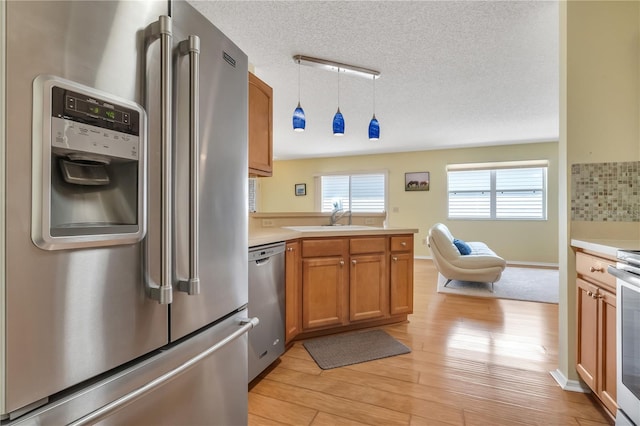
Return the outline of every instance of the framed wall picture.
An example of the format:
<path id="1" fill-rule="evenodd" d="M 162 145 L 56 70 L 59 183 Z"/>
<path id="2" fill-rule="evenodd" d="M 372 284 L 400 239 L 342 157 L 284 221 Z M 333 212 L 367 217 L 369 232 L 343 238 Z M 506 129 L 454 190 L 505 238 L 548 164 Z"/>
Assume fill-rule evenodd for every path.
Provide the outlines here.
<path id="1" fill-rule="evenodd" d="M 411 172 L 409 173 L 405 173 L 405 191 L 429 191 L 429 172 Z"/>
<path id="2" fill-rule="evenodd" d="M 295 184 L 294 189 L 296 197 L 297 196 L 305 196 L 306 194 L 306 184 L 304 183 L 298 183 L 300 184 Z"/>

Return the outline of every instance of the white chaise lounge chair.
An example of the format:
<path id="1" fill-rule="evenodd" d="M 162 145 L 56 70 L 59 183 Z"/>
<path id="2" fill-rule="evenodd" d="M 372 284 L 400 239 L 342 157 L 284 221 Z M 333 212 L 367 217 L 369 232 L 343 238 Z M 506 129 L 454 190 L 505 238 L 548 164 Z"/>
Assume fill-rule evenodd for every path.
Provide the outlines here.
<path id="1" fill-rule="evenodd" d="M 495 253 L 484 242 L 466 242 L 455 239 L 447 227 L 441 223 L 437 223 L 430 228 L 427 239 L 427 243 L 433 255 L 433 261 L 439 273 L 447 279 L 445 286 L 453 280 L 477 282 L 491 283 L 491 290 L 493 293 L 493 284 L 499 280 L 507 262 Z"/>

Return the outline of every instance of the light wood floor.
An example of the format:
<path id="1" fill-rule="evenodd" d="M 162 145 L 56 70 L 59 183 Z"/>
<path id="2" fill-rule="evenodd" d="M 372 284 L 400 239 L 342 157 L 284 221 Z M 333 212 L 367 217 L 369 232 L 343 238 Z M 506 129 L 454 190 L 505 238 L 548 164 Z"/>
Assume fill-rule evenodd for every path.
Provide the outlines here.
<path id="1" fill-rule="evenodd" d="M 416 260 L 414 313 L 406 323 L 381 328 L 411 348 L 412 353 L 331 370 L 320 370 L 299 341 L 286 352 L 277 366 L 264 374 L 262 379 L 249 392 L 249 425 L 457 425 L 595 425 L 610 424 L 608 419 L 588 395 L 562 391 L 548 372 L 557 369 L 558 327 L 558 309 L 556 304 L 550 304 L 437 294 L 436 289 L 436 272 L 430 260 Z"/>

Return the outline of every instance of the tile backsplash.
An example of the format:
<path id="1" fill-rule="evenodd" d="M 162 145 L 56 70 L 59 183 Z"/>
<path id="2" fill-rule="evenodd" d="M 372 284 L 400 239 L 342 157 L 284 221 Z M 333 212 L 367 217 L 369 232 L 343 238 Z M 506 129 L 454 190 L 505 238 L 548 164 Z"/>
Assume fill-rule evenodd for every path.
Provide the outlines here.
<path id="1" fill-rule="evenodd" d="M 640 162 L 620 162 L 575 164 L 571 165 L 571 219 L 575 221 L 621 222 L 640 222 L 640 194 L 638 189 L 640 185 L 640 178 L 639 174 Z"/>

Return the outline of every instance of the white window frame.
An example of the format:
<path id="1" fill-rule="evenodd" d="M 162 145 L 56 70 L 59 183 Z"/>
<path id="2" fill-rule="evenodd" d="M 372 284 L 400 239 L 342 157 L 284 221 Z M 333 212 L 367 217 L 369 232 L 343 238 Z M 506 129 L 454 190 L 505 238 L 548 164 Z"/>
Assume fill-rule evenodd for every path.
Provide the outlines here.
<path id="1" fill-rule="evenodd" d="M 388 170 L 364 170 L 362 171 L 347 171 L 329 172 L 317 173 L 314 175 L 315 183 L 315 194 L 314 207 L 316 212 L 322 212 L 322 182 L 321 178 L 324 176 L 350 176 L 359 175 L 382 174 L 384 175 L 384 208 L 383 212 L 387 212 L 388 210 L 389 197 L 388 184 L 389 186 Z M 382 213 L 382 212 L 369 212 L 372 213 Z"/>
<path id="2" fill-rule="evenodd" d="M 548 214 L 547 210 L 548 200 L 548 167 L 549 165 L 547 160 L 532 160 L 528 161 L 517 161 L 486 163 L 477 163 L 457 164 L 447 165 L 446 169 L 447 175 L 447 216 L 449 220 L 488 220 L 511 221 L 544 221 L 548 220 Z M 496 186 L 496 170 L 518 169 L 519 168 L 543 169 L 542 181 L 542 217 L 497 217 L 497 193 L 503 191 L 497 191 Z M 490 188 L 486 191 L 490 193 L 489 202 L 490 208 L 489 217 L 465 216 L 451 216 L 450 211 L 450 196 L 451 192 L 449 188 L 450 172 L 461 171 L 480 171 L 482 170 L 490 172 Z M 530 190 L 527 188 L 522 188 L 522 190 Z"/>

